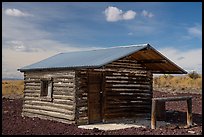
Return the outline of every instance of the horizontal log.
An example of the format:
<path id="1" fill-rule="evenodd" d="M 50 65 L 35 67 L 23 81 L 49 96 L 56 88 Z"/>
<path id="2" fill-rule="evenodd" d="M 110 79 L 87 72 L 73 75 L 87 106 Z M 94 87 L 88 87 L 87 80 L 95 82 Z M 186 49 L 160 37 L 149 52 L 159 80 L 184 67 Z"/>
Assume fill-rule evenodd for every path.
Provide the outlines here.
<path id="1" fill-rule="evenodd" d="M 123 81 L 121 80 L 125 81 L 129 80 L 127 81 L 139 81 L 137 82 L 141 81 L 145 82 L 146 81 L 147 82 L 151 80 L 151 79 L 145 76 L 136 76 L 132 77 L 128 76 L 106 76 L 105 79 L 108 80 L 112 80 Z"/>
<path id="2" fill-rule="evenodd" d="M 40 97 L 32 97 L 26 96 L 25 95 L 24 100 L 40 100 Z"/>
<path id="3" fill-rule="evenodd" d="M 57 98 L 53 99 L 53 103 L 62 104 L 68 104 L 68 105 L 73 102 L 74 104 L 74 100 L 62 99 L 55 99 Z"/>
<path id="4" fill-rule="evenodd" d="M 82 112 L 84 113 L 80 113 L 79 112 L 78 117 L 88 117 L 88 113 L 86 112 Z"/>
<path id="5" fill-rule="evenodd" d="M 31 80 L 27 79 L 23 81 L 26 83 L 40 83 L 40 79 L 35 80 Z"/>
<path id="6" fill-rule="evenodd" d="M 110 87 L 117 88 L 123 87 L 121 88 L 131 88 L 140 87 L 144 87 L 148 88 L 152 85 L 148 84 L 136 84 L 138 83 L 130 84 L 115 84 L 109 83 L 111 84 L 107 83 L 105 85 L 106 88 Z"/>
<path id="7" fill-rule="evenodd" d="M 110 75 L 111 77 L 113 75 L 118 76 L 122 75 L 129 76 L 141 76 L 139 75 L 144 76 L 149 76 L 149 75 L 148 71 L 144 70 L 140 70 L 128 71 L 112 71 L 110 70 L 104 73 L 108 76 Z"/>
<path id="8" fill-rule="evenodd" d="M 30 90 L 26 89 L 25 91 L 24 89 L 24 93 L 39 93 L 40 95 L 40 90 Z"/>
<path id="9" fill-rule="evenodd" d="M 113 106 L 111 105 L 115 106 L 113 105 L 120 106 L 127 105 L 131 106 L 134 105 L 132 106 L 139 105 L 151 105 L 151 102 L 139 101 L 135 102 L 137 101 L 133 102 L 129 101 L 125 101 L 118 102 L 112 101 L 113 102 L 110 101 L 105 103 L 107 104 L 105 105 L 109 106 Z"/>
<path id="10" fill-rule="evenodd" d="M 121 89 L 123 88 L 118 89 L 110 88 L 106 88 L 106 92 L 126 92 L 133 93 L 131 92 L 135 93 L 133 92 L 140 93 L 152 93 L 152 91 L 148 89 L 139 89 L 141 88 L 133 89 Z"/>
<path id="11" fill-rule="evenodd" d="M 32 97 L 40 97 L 40 93 L 24 93 L 25 96 Z"/>
<path id="12" fill-rule="evenodd" d="M 146 101 L 151 100 L 151 97 L 141 98 L 136 97 L 138 96 L 131 96 L 125 95 L 123 96 L 114 96 L 114 98 L 111 96 L 106 96 L 106 99 L 107 101 L 112 100 L 123 100 L 136 101 Z"/>
<path id="13" fill-rule="evenodd" d="M 39 86 L 29 86 L 25 85 L 25 90 L 36 90 L 34 89 L 39 90 L 42 88 Z"/>
<path id="14" fill-rule="evenodd" d="M 55 90 L 53 93 L 53 95 L 60 95 L 71 96 L 75 96 L 75 94 L 73 90 L 69 91 L 59 91 Z"/>
<path id="15" fill-rule="evenodd" d="M 81 125 L 88 124 L 88 122 L 89 124 L 88 119 L 77 119 L 77 125 Z"/>
<path id="16" fill-rule="evenodd" d="M 150 81 L 141 81 L 137 80 L 139 81 L 134 80 L 130 80 L 126 79 L 128 80 L 106 80 L 106 83 L 109 84 L 139 84 L 150 85 L 151 84 Z"/>
<path id="17" fill-rule="evenodd" d="M 88 109 L 88 107 L 80 107 L 79 106 L 78 111 L 87 111 Z"/>
<path id="18" fill-rule="evenodd" d="M 119 61 L 115 61 L 110 64 L 117 65 L 123 65 L 121 66 L 125 65 L 137 67 L 141 67 L 142 68 L 141 64 L 138 64 L 134 62 L 135 63 L 131 62 L 125 62 Z M 109 64 L 108 63 L 108 65 L 109 65 Z"/>
<path id="19" fill-rule="evenodd" d="M 38 82 L 34 83 L 27 83 L 24 85 L 29 86 L 41 86 L 41 83 L 40 82 L 36 83 Z"/>
<path id="20" fill-rule="evenodd" d="M 119 87 L 105 87 L 105 90 L 125 90 L 123 91 L 127 90 L 126 91 L 130 89 L 130 90 L 133 89 L 147 90 L 151 90 L 153 88 L 149 86 L 150 87 L 146 86 L 148 87 L 137 86 L 133 87 L 127 87 L 129 86 L 125 87 L 126 86 L 121 87 L 117 86 Z"/>
<path id="21" fill-rule="evenodd" d="M 56 87 L 74 87 L 75 86 L 74 83 L 53 83 L 53 86 Z"/>
<path id="22" fill-rule="evenodd" d="M 126 65 L 114 64 L 109 64 L 104 66 L 106 67 L 104 68 L 118 68 L 116 69 L 121 68 L 132 69 L 141 70 L 145 68 L 138 66 L 132 66 L 134 65 L 131 66 L 127 64 Z"/>
<path id="23" fill-rule="evenodd" d="M 136 113 L 147 113 L 151 112 L 151 108 L 147 106 L 148 107 L 136 107 L 132 108 L 134 107 L 124 108 L 110 108 L 105 110 L 105 115 L 114 114 L 121 113 L 121 114 L 125 113 L 123 114 L 129 113 L 127 114 Z"/>
<path id="24" fill-rule="evenodd" d="M 137 64 L 137 61 L 136 60 L 128 59 L 121 59 L 113 62 L 122 62 L 129 63 L 133 63 Z M 139 64 L 138 63 L 138 65 L 139 65 Z"/>
<path id="25" fill-rule="evenodd" d="M 63 91 L 68 91 L 75 90 L 75 88 L 73 87 L 55 87 L 54 85 L 53 90 L 56 91 L 56 90 Z"/>
<path id="26" fill-rule="evenodd" d="M 109 96 L 124 96 L 128 95 L 126 96 L 140 97 L 150 97 L 153 95 L 150 93 L 144 93 L 130 92 L 106 92 L 106 95 Z"/>
<path id="27" fill-rule="evenodd" d="M 192 98 L 192 96 L 184 96 L 178 97 L 179 96 L 175 97 L 167 97 L 157 98 L 153 98 L 153 100 L 158 101 L 181 101 L 188 100 Z"/>
<path id="28" fill-rule="evenodd" d="M 68 108 L 66 109 L 59 108 L 51 106 L 41 106 L 34 104 L 24 104 L 24 107 L 22 108 L 27 109 L 44 110 L 47 111 L 55 112 L 63 114 L 70 115 L 70 116 L 75 114 L 74 111 L 74 107 L 73 106 L 69 106 L 69 110 Z"/>
<path id="29" fill-rule="evenodd" d="M 127 110 L 134 109 L 132 110 L 137 109 L 150 109 L 151 107 L 151 105 L 149 104 L 122 104 L 124 105 L 118 104 L 109 104 L 109 106 L 108 104 L 106 109 L 107 111 L 110 110 L 111 112 L 112 108 L 114 110 L 122 110 L 120 109 L 125 110 Z"/>
<path id="30" fill-rule="evenodd" d="M 63 104 L 55 102 L 50 102 L 38 101 L 34 100 L 30 101 L 31 100 L 27 100 L 23 103 L 26 104 L 36 105 L 43 106 L 47 106 L 60 108 L 65 109 L 72 109 L 73 105 L 74 107 L 74 102 L 72 101 L 66 102 L 66 104 Z"/>
<path id="31" fill-rule="evenodd" d="M 40 77 L 38 76 L 24 76 L 24 80 L 27 81 L 40 81 Z"/>
<path id="32" fill-rule="evenodd" d="M 55 99 L 59 99 L 70 100 L 75 100 L 75 97 L 73 96 L 59 95 L 57 95 L 53 94 L 53 98 Z"/>
<path id="33" fill-rule="evenodd" d="M 31 113 L 44 115 L 49 116 L 56 118 L 61 118 L 69 120 L 74 120 L 74 117 L 76 116 L 72 116 L 59 113 L 55 112 L 53 112 L 42 110 L 28 109 L 23 109 L 24 112 L 28 112 Z"/>
<path id="34" fill-rule="evenodd" d="M 68 79 L 58 78 L 54 78 L 53 81 L 55 83 L 61 82 L 64 83 L 75 83 L 75 79 L 74 78 L 72 79 Z"/>
<path id="35" fill-rule="evenodd" d="M 131 117 L 134 121 L 136 119 L 134 118 L 143 117 L 149 113 L 147 112 L 139 112 L 137 113 L 119 113 L 105 114 L 105 117 L 103 118 L 107 119 L 105 120 L 110 122 L 110 120 L 117 119 L 117 121 L 121 120 L 122 117 L 122 119 L 126 118 L 131 119 Z"/>
<path id="36" fill-rule="evenodd" d="M 55 121 L 68 124 L 72 124 L 76 122 L 72 120 L 73 121 L 61 118 L 56 118 L 49 116 L 40 114 L 36 114 L 27 112 L 23 112 L 22 114 L 23 116 L 32 117 L 37 117 L 42 119 Z"/>

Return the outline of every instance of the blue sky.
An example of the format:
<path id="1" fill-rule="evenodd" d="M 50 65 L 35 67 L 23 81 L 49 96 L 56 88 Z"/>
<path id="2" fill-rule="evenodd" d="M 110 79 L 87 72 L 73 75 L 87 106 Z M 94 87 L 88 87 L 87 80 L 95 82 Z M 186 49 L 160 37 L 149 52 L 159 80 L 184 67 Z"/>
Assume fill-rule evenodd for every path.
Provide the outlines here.
<path id="1" fill-rule="evenodd" d="M 23 76 L 17 69 L 36 62 L 60 52 L 92 49 L 126 45 L 148 43 L 177 64 L 189 72 L 195 70 L 201 73 L 202 67 L 202 2 L 83 2 L 58 2 L 42 2 L 20 2 L 16 3 L 10 2 L 3 2 L 2 7 L 2 77 L 21 77 Z"/>

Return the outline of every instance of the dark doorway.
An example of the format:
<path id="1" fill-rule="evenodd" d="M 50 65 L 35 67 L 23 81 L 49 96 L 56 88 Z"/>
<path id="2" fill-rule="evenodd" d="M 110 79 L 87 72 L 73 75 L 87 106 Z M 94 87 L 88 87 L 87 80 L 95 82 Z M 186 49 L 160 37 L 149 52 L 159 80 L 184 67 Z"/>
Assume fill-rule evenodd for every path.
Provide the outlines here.
<path id="1" fill-rule="evenodd" d="M 97 123 L 102 121 L 102 73 L 98 72 L 89 72 L 88 79 L 89 83 L 87 84 L 89 84 L 88 89 L 88 111 L 89 119 L 89 123 Z"/>

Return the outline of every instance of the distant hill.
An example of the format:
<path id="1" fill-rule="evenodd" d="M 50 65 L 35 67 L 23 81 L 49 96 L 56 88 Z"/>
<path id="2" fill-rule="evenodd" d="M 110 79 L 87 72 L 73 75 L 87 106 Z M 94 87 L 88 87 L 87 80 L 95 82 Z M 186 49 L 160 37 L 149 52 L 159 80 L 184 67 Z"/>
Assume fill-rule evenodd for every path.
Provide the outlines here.
<path id="1" fill-rule="evenodd" d="M 23 80 L 23 78 L 2 78 L 2 80 Z"/>

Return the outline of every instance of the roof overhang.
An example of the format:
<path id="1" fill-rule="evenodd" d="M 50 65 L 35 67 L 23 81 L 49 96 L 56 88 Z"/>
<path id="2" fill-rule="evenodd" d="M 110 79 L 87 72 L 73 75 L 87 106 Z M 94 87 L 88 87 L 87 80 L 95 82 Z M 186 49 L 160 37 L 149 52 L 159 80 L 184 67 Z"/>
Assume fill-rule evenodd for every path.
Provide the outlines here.
<path id="1" fill-rule="evenodd" d="M 130 55 L 131 58 L 135 60 L 139 63 L 144 67 L 149 70 L 153 73 L 162 74 L 187 74 L 187 72 L 178 66 L 170 60 L 163 55 L 158 51 L 148 44 L 148 46 L 147 47 L 136 52 Z"/>

